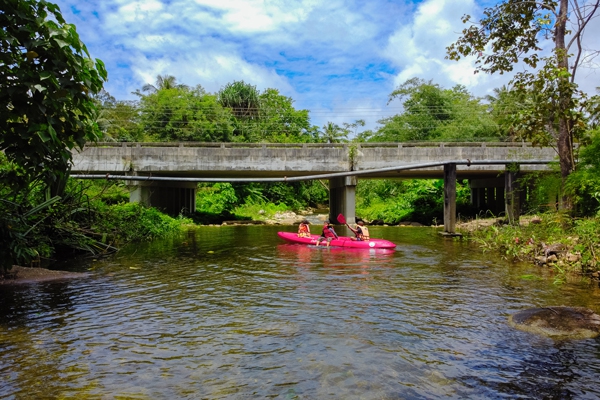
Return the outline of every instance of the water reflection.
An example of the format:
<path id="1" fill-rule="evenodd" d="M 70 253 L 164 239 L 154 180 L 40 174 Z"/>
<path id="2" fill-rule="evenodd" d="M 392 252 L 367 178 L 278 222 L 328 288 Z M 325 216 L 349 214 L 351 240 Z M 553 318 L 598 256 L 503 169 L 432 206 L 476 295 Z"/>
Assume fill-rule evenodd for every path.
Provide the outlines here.
<path id="1" fill-rule="evenodd" d="M 387 399 L 394 398 L 600 398 L 600 341 L 557 342 L 512 329 L 506 323 L 507 315 L 527 307 L 561 304 L 599 309 L 600 292 L 581 282 L 570 282 L 556 287 L 548 271 L 505 262 L 471 248 L 466 242 L 442 239 L 428 229 L 373 227 L 372 234 L 399 243 L 397 250 L 328 248 L 285 244 L 275 236 L 280 227 L 205 227 L 168 240 L 134 246 L 109 259 L 92 263 L 93 275 L 82 280 L 1 289 L 0 298 L 0 398 L 291 398 Z M 521 279 L 535 274 L 539 279 Z"/>
<path id="2" fill-rule="evenodd" d="M 306 267 L 318 263 L 330 268 L 351 268 L 357 266 L 364 268 L 384 265 L 389 259 L 393 257 L 395 250 L 391 249 L 364 249 L 317 246 L 309 246 L 293 244 L 279 244 L 277 248 L 279 260 L 284 262 L 295 261 L 299 267 Z"/>

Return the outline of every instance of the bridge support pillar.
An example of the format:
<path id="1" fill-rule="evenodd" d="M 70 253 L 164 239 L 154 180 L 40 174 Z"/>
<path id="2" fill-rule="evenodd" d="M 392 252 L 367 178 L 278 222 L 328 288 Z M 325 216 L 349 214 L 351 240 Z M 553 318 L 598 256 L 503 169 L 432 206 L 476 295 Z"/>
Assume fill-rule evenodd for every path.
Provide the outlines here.
<path id="1" fill-rule="evenodd" d="M 344 215 L 348 224 L 354 224 L 356 219 L 355 210 L 355 196 L 357 180 L 356 176 L 349 176 L 345 177 L 333 178 L 329 180 L 329 218 L 332 223 L 336 223 L 338 214 Z"/>
<path id="2" fill-rule="evenodd" d="M 456 163 L 444 164 L 444 232 L 452 234 L 455 233 L 456 227 Z"/>
<path id="3" fill-rule="evenodd" d="M 196 192 L 197 184 L 193 182 L 169 182 L 166 186 L 164 182 L 135 181 L 135 185 L 130 186 L 130 202 L 137 202 L 160 209 L 169 215 L 176 216 L 182 213 L 187 214 L 196 211 Z"/>
<path id="4" fill-rule="evenodd" d="M 518 225 L 521 208 L 520 193 L 519 185 L 517 181 L 519 177 L 519 164 L 514 164 L 512 165 L 507 165 L 505 172 L 505 208 L 506 214 L 509 224 L 514 225 Z"/>

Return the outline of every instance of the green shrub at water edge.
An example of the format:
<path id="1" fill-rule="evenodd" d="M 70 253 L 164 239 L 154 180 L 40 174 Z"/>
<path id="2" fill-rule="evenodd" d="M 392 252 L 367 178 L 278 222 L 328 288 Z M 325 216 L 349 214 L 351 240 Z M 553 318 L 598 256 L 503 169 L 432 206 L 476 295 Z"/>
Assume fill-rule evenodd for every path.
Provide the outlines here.
<path id="1" fill-rule="evenodd" d="M 550 264 L 562 272 L 590 272 L 597 271 L 600 265 L 600 218 L 596 217 L 574 220 L 566 214 L 555 212 L 544 214 L 533 223 L 525 224 L 521 226 L 501 225 L 493 225 L 470 232 L 462 232 L 469 238 L 473 240 L 485 251 L 499 252 L 504 257 L 511 260 L 523 260 L 534 261 L 536 257 L 543 256 L 545 246 L 561 246 L 564 252 L 582 256 L 580 260 L 568 263 L 562 267 L 558 264 Z"/>
<path id="2" fill-rule="evenodd" d="M 180 218 L 174 218 L 162 213 L 155 208 L 147 207 L 137 203 L 124 203 L 121 204 L 102 207 L 102 211 L 92 228 L 95 232 L 108 233 L 113 236 L 118 243 L 149 240 L 164 236 L 170 234 L 179 230 L 183 227 L 193 223 L 190 219 Z"/>
<path id="3" fill-rule="evenodd" d="M 246 219 L 263 220 L 271 218 L 278 212 L 291 211 L 290 207 L 283 203 L 275 204 L 263 201 L 249 201 L 233 209 L 232 213 L 238 217 L 238 219 Z"/>
<path id="4" fill-rule="evenodd" d="M 357 207 L 356 214 L 362 218 L 372 221 L 379 220 L 389 224 L 396 224 L 402 221 L 409 221 L 418 222 L 427 225 L 443 220 L 443 180 L 398 180 L 382 179 L 380 180 L 359 180 L 357 187 Z M 461 215 L 470 211 L 469 202 L 470 191 L 467 182 L 457 181 L 457 206 Z"/>

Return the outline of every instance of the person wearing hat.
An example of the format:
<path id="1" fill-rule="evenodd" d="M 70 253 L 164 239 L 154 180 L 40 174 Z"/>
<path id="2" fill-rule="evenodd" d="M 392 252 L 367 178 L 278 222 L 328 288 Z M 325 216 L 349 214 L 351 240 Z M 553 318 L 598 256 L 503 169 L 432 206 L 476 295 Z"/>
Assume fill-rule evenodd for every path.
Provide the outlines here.
<path id="1" fill-rule="evenodd" d="M 333 227 L 327 219 L 324 223 L 323 231 L 316 244 L 318 247 L 322 240 L 327 240 L 327 246 L 329 246 L 331 241 L 335 238 L 336 239 L 338 239 L 338 236 Z"/>
<path id="2" fill-rule="evenodd" d="M 305 219 L 299 224 L 298 233 L 298 237 L 304 237 L 309 238 L 311 237 L 309 225 L 309 220 Z"/>
<path id="3" fill-rule="evenodd" d="M 348 224 L 346 224 L 351 231 L 355 234 L 355 238 L 352 238 L 352 240 L 361 241 L 368 241 L 370 238 L 368 228 L 364 225 L 364 221 L 362 220 L 358 220 L 356 225 L 355 228 L 350 227 Z"/>

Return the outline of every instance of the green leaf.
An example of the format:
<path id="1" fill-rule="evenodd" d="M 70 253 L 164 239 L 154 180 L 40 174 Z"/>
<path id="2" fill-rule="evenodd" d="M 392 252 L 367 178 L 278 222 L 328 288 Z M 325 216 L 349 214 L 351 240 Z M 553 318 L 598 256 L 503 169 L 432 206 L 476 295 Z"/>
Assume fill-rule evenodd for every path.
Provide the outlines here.
<path id="1" fill-rule="evenodd" d="M 64 47 L 68 47 L 69 45 L 68 43 L 63 40 L 59 39 L 54 39 L 55 41 L 59 46 L 59 47 L 63 48 Z"/>

